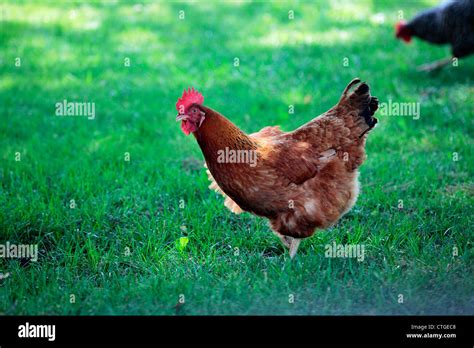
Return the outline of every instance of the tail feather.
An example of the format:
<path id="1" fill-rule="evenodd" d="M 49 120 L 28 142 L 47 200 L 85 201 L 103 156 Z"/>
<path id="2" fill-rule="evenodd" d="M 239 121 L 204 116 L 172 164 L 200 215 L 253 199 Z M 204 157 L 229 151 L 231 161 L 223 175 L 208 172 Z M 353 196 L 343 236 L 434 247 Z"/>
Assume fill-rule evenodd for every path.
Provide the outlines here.
<path id="1" fill-rule="evenodd" d="M 358 78 L 356 78 L 350 82 L 344 91 L 339 102 L 339 105 L 347 105 L 352 109 L 356 109 L 357 115 L 361 117 L 368 128 L 364 127 L 363 132 L 360 136 L 361 136 L 374 127 L 378 121 L 373 115 L 378 108 L 378 98 L 370 96 L 370 90 L 369 86 Z"/>
<path id="2" fill-rule="evenodd" d="M 341 100 L 345 97 L 346 97 L 349 92 L 350 91 L 352 87 L 361 82 L 362 81 L 358 78 L 354 78 L 348 85 L 343 92 L 343 94 L 341 98 Z"/>

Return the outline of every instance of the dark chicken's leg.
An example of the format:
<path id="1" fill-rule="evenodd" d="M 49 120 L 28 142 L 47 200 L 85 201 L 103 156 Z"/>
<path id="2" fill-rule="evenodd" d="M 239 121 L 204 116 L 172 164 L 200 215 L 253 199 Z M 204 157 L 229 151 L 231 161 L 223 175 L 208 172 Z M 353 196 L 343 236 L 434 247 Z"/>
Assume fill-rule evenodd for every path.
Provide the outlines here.
<path id="1" fill-rule="evenodd" d="M 417 68 L 417 71 L 431 72 L 439 69 L 445 66 L 450 63 L 451 63 L 453 58 L 448 58 L 440 60 L 439 60 L 432 63 L 422 65 Z"/>

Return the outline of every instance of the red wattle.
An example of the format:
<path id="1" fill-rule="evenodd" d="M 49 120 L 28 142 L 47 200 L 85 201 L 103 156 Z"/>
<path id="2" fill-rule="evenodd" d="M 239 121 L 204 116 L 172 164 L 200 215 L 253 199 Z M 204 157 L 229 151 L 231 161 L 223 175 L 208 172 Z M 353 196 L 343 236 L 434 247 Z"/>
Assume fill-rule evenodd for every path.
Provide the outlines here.
<path id="1" fill-rule="evenodd" d="M 186 121 L 182 121 L 181 126 L 182 131 L 187 135 L 188 135 L 193 132 L 197 130 L 198 128 L 193 123 Z"/>

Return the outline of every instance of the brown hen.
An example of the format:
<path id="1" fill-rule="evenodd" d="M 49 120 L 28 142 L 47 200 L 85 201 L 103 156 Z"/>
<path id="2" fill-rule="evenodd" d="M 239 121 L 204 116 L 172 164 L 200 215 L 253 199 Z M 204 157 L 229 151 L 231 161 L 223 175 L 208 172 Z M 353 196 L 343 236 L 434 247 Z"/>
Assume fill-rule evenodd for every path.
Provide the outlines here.
<path id="1" fill-rule="evenodd" d="M 267 127 L 256 133 L 247 135 L 221 114 L 203 105 L 203 96 L 193 89 L 186 91 L 177 103 L 178 115 L 176 120 L 182 122 L 181 128 L 186 134 L 193 133 L 204 155 L 212 188 L 225 196 L 225 205 L 236 214 L 246 211 L 269 219 L 272 229 L 289 250 L 291 258 L 295 256 L 301 239 L 312 236 L 316 229 L 324 229 L 332 225 L 353 206 L 359 193 L 358 168 L 366 158 L 364 146 L 368 132 L 378 121 L 373 116 L 378 106 L 377 98 L 371 97 L 368 85 L 355 78 L 345 89 L 337 105 L 330 110 L 291 132 L 282 132 L 279 127 Z"/>

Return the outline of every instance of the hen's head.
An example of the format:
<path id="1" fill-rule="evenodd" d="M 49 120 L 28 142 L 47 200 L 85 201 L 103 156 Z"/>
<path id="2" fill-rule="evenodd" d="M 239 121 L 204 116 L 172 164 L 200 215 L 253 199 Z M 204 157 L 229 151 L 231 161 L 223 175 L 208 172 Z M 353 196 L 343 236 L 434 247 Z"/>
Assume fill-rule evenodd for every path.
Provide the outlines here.
<path id="1" fill-rule="evenodd" d="M 413 34 L 412 31 L 407 25 L 405 21 L 400 21 L 396 24 L 395 28 L 396 32 L 396 37 L 403 40 L 408 43 L 410 42 Z"/>
<path id="2" fill-rule="evenodd" d="M 183 132 L 187 135 L 198 130 L 201 125 L 205 119 L 205 113 L 200 107 L 204 100 L 203 96 L 197 91 L 193 88 L 188 88 L 188 91 L 184 90 L 183 95 L 178 100 L 176 104 L 176 109 L 178 110 L 178 114 L 175 121 L 181 121 L 181 128 Z"/>

